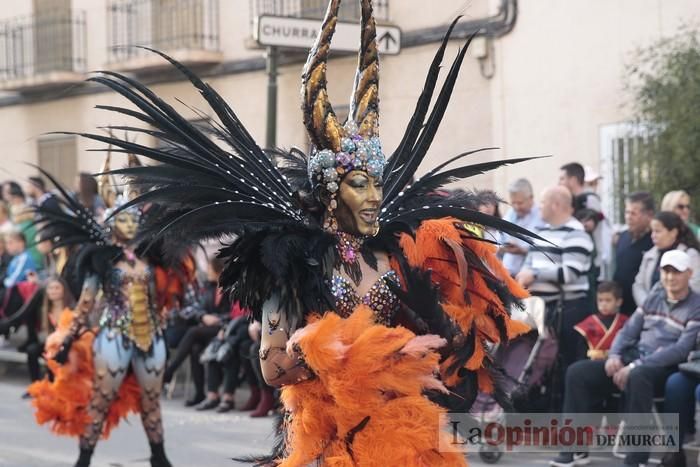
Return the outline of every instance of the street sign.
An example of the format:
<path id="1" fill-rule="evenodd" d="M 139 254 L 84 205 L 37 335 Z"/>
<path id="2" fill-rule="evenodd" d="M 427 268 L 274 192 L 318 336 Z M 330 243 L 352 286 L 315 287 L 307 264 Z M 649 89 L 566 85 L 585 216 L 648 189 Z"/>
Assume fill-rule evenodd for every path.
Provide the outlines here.
<path id="1" fill-rule="evenodd" d="M 273 46 L 308 49 L 312 47 L 322 24 L 322 20 L 307 19 L 291 17 L 262 15 L 257 18 L 257 25 L 255 39 L 261 46 Z M 360 36 L 360 23 L 338 22 L 331 46 L 332 50 L 355 52 L 359 50 Z M 399 27 L 377 25 L 377 33 L 378 51 L 382 54 L 399 54 L 401 45 L 401 31 Z"/>

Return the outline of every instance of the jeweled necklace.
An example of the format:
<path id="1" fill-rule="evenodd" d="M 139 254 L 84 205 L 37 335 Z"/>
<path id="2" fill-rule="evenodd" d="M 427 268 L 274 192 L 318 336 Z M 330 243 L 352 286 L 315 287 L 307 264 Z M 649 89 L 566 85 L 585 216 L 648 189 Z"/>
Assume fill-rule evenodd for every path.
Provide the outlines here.
<path id="1" fill-rule="evenodd" d="M 345 272 L 353 281 L 358 286 L 362 278 L 361 268 L 359 260 L 362 246 L 367 237 L 354 235 L 346 232 L 339 231 L 335 233 L 337 240 L 336 247 L 340 264 Z"/>
<path id="2" fill-rule="evenodd" d="M 124 244 L 120 242 L 115 242 L 115 246 L 122 248 L 123 258 L 127 263 L 130 267 L 134 267 L 136 263 L 136 257 L 135 252 Z"/>
<path id="3" fill-rule="evenodd" d="M 131 250 L 124 250 L 124 254 L 127 262 L 132 268 L 135 266 L 136 262 L 136 257 L 135 253 Z"/>

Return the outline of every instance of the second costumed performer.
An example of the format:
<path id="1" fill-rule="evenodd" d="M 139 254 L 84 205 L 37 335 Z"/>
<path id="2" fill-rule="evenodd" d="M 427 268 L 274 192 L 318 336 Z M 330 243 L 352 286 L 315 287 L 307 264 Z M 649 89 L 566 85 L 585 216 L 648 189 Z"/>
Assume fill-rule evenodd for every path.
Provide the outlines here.
<path id="1" fill-rule="evenodd" d="M 59 211 L 36 208 L 41 220 L 39 231 L 42 239 L 51 239 L 55 247 L 68 247 L 76 249 L 71 257 L 73 278 L 64 268 L 65 278 L 83 285 L 74 312 L 67 310 L 61 315 L 56 331 L 47 338 L 45 355 L 52 377 L 33 383 L 29 388 L 37 422 L 48 425 L 55 434 L 79 437 L 80 454 L 75 467 L 89 467 L 98 439 L 107 438 L 120 421 L 130 413 L 139 413 L 151 449 L 150 466 L 155 467 L 172 467 L 165 453 L 160 401 L 163 373 L 166 361 L 166 347 L 163 331 L 165 321 L 164 310 L 172 308 L 175 302 L 184 306 L 195 306 L 194 263 L 188 255 L 177 256 L 167 268 L 159 254 L 157 260 L 139 254 L 135 239 L 142 213 L 137 207 L 127 207 L 129 190 L 119 196 L 108 187 L 102 191 L 110 208 L 105 214 L 105 223 L 101 224 L 48 173 L 40 169 L 56 186 L 60 193 L 57 197 L 61 207 Z M 96 327 L 90 323 L 95 316 L 100 316 Z"/>
<path id="2" fill-rule="evenodd" d="M 303 73 L 303 120 L 313 147 L 308 157 L 300 151 L 262 150 L 220 95 L 186 68 L 161 53 L 189 78 L 219 119 L 202 131 L 144 86 L 128 77 L 109 72 L 92 78 L 118 92 L 138 108 L 107 108 L 136 118 L 150 128 L 126 128 L 156 137 L 159 149 L 96 134 L 82 135 L 157 161 L 159 165 L 113 171 L 114 175 L 125 175 L 145 193 L 131 203 L 154 203 L 142 234 L 165 240 L 237 237 L 220 251 L 228 261 L 220 283 L 263 323 L 260 360 L 267 382 L 281 387 L 285 413 L 282 441 L 270 458 L 258 460 L 271 465 L 298 466 L 313 463 L 338 466 L 362 465 L 455 466 L 466 464 L 462 453 L 440 452 L 439 416 L 449 410 L 467 411 L 479 390 L 494 392 L 494 369 L 486 347 L 490 343 L 503 343 L 527 329 L 509 317 L 508 308 L 525 295 L 496 257 L 496 246 L 472 233 L 471 224 L 494 228 L 529 241 L 529 231 L 477 211 L 478 196 L 469 192 L 451 196 L 436 192 L 442 186 L 523 158 L 455 167 L 466 153 L 449 160 L 414 181 L 414 174 L 430 146 L 441 121 L 467 49 L 460 50 L 431 109 L 431 104 L 449 32 L 430 67 L 425 86 L 401 143 L 391 157 L 385 158 L 379 139 L 378 61 L 375 23 L 370 0 L 362 0 L 361 48 L 348 121 L 340 124 L 326 92 L 326 66 L 340 1 L 332 0 Z"/>

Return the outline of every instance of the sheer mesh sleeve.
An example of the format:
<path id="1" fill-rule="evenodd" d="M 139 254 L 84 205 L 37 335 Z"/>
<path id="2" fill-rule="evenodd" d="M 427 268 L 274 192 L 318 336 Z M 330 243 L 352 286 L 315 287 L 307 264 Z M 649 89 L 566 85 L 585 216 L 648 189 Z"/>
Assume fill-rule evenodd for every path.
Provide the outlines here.
<path id="1" fill-rule="evenodd" d="M 279 297 L 273 296 L 263 304 L 262 323 L 262 334 L 260 350 L 259 354 L 263 375 L 267 383 L 273 386 L 279 386 L 301 382 L 309 379 L 314 376 L 300 356 L 290 356 L 286 350 L 288 339 L 295 329 L 295 323 L 290 323 L 286 314 L 279 306 Z"/>

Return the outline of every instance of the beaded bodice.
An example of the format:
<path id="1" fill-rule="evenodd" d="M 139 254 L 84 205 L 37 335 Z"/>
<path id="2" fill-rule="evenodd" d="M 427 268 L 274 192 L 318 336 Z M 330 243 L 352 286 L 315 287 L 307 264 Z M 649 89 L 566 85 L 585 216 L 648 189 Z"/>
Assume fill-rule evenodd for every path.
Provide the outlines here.
<path id="1" fill-rule="evenodd" d="M 336 310 L 339 315 L 343 317 L 348 317 L 358 305 L 365 304 L 374 311 L 377 323 L 388 326 L 392 325 L 394 317 L 399 306 L 399 299 L 392 293 L 387 284 L 387 280 L 399 282 L 398 274 L 394 270 L 389 270 L 378 279 L 364 296 L 359 297 L 355 289 L 349 280 L 340 275 L 334 275 L 332 281 L 331 290 L 336 302 Z"/>
<path id="2" fill-rule="evenodd" d="M 144 340 L 146 346 L 146 336 L 140 336 L 135 334 L 151 334 L 160 328 L 160 323 L 156 314 L 155 305 L 155 295 L 153 287 L 153 272 L 147 265 L 143 272 L 127 271 L 118 267 L 112 268 L 107 277 L 103 286 L 105 306 L 100 321 L 100 327 L 114 328 L 133 340 Z"/>

